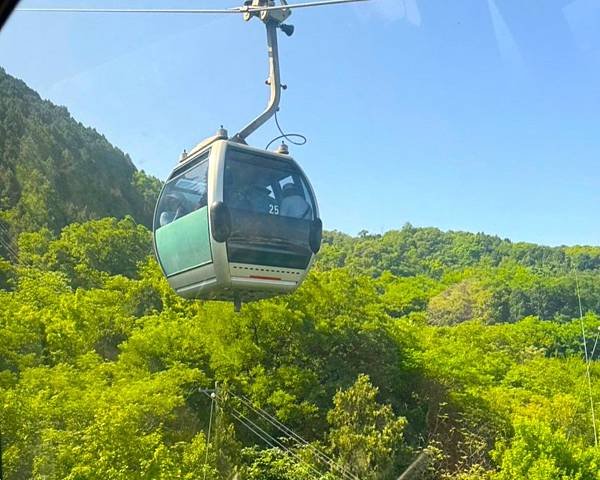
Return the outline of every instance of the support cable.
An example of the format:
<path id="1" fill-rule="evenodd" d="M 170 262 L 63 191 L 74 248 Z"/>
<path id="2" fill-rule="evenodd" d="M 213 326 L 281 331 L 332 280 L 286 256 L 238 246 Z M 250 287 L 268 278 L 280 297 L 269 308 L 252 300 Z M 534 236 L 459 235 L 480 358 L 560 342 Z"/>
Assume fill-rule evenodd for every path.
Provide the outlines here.
<path id="1" fill-rule="evenodd" d="M 289 448 L 279 440 L 272 436 L 249 418 L 238 410 L 233 407 L 231 408 L 235 413 L 254 427 L 267 437 L 271 439 L 277 446 L 292 456 L 298 461 L 308 466 L 311 470 L 317 474 L 317 478 L 323 474 L 320 471 L 301 458 L 299 455 Z"/>
<path id="2" fill-rule="evenodd" d="M 311 478 L 318 478 L 323 475 L 320 471 L 301 458 L 299 455 L 289 448 L 279 440 L 275 438 L 234 407 L 230 407 L 230 414 L 240 423 L 261 439 L 272 448 L 279 448 L 286 452 L 299 462 L 308 466 L 311 470 L 317 474 L 317 477 L 311 474 Z M 210 397 L 206 391 L 203 391 L 204 394 Z"/>
<path id="3" fill-rule="evenodd" d="M 335 469 L 345 477 L 354 480 L 360 480 L 359 477 L 350 472 L 344 467 L 338 464 L 330 457 L 326 453 L 310 444 L 309 442 L 277 419 L 264 410 L 253 406 L 251 402 L 247 397 L 230 392 L 232 396 L 237 398 L 272 425 L 297 442 L 309 448 L 319 459 L 330 467 Z"/>
<path id="4" fill-rule="evenodd" d="M 576 288 L 579 306 L 580 320 L 586 367 L 586 374 L 588 386 L 588 391 L 590 403 L 592 423 L 594 436 L 594 443 L 595 447 L 598 447 L 598 437 L 596 425 L 594 401 L 592 387 L 590 369 L 590 358 L 588 355 L 587 343 L 585 333 L 585 329 L 583 317 L 583 311 L 577 272 L 575 269 Z"/>
<path id="5" fill-rule="evenodd" d="M 208 462 L 208 458 L 210 442 L 212 423 L 213 418 L 214 406 L 216 396 L 214 393 L 210 396 L 211 402 L 208 431 L 206 442 L 205 456 L 204 471 L 203 479 L 206 480 L 206 469 Z"/>

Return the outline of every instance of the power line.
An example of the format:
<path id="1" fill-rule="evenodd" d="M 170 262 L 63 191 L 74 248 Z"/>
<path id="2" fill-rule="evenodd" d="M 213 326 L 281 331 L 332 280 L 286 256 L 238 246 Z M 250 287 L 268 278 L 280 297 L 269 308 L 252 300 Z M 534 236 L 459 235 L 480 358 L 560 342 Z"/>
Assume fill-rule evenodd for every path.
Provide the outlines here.
<path id="1" fill-rule="evenodd" d="M 18 257 L 16 253 L 12 249 L 10 245 L 8 245 L 0 236 L 0 244 L 2 244 L 6 250 L 8 252 L 9 256 L 13 257 L 13 261 L 17 262 L 18 261 Z"/>
<path id="2" fill-rule="evenodd" d="M 248 429 L 264 441 L 268 445 L 272 448 L 280 448 L 272 443 L 269 439 L 262 435 L 257 431 L 250 425 L 240 417 L 234 413 L 230 413 L 237 421 Z M 321 472 L 320 472 L 306 462 L 301 459 L 291 452 L 290 452 L 299 462 L 304 463 L 310 467 L 313 470 L 317 472 L 317 477 L 312 473 L 309 474 L 311 478 L 315 478 L 317 479 L 322 476 Z M 287 451 L 286 447 L 282 447 Z"/>
<path id="3" fill-rule="evenodd" d="M 302 437 L 277 419 L 264 410 L 257 407 L 254 407 L 249 399 L 243 395 L 239 396 L 232 392 L 230 394 L 237 398 L 259 415 L 283 433 L 289 436 L 294 440 L 310 449 L 319 459 L 330 467 L 335 469 L 346 478 L 349 478 L 353 480 L 361 480 L 357 476 L 350 472 L 344 467 L 338 464 L 323 451 L 315 447 Z"/>
<path id="4" fill-rule="evenodd" d="M 230 413 L 236 420 L 261 439 L 272 448 L 280 448 L 299 462 L 305 464 L 314 472 L 318 475 L 318 477 L 310 476 L 314 478 L 322 477 L 322 473 L 312 465 L 306 461 L 302 459 L 299 455 L 289 448 L 279 440 L 274 437 L 233 406 L 229 406 Z M 210 396 L 205 390 L 201 390 L 205 395 Z M 216 398 L 219 399 L 221 395 L 217 395 Z M 231 394 L 238 398 L 239 398 L 236 394 Z"/>
<path id="5" fill-rule="evenodd" d="M 576 289 L 578 300 L 582 338 L 584 349 L 586 368 L 586 374 L 588 386 L 589 399 L 590 403 L 592 421 L 595 447 L 598 447 L 598 438 L 596 425 L 594 401 L 592 387 L 590 369 L 590 358 L 588 355 L 587 342 L 585 334 L 585 329 L 583 317 L 583 312 L 578 277 L 576 269 L 575 271 Z"/>
<path id="6" fill-rule="evenodd" d="M 263 435 L 256 431 L 249 425 L 240 417 L 233 413 L 231 413 L 232 417 L 234 418 L 240 423 L 251 431 L 265 442 L 269 447 L 273 448 L 277 448 L 275 444 L 268 439 L 268 437 L 263 436 Z"/>
<path id="7" fill-rule="evenodd" d="M 231 407 L 234 412 L 245 420 L 261 432 L 266 436 L 276 443 L 278 447 L 282 449 L 293 457 L 300 462 L 306 465 L 319 476 L 323 476 L 321 472 L 304 460 L 297 454 L 287 447 L 279 440 L 272 436 L 258 425 L 251 420 L 246 416 L 233 407 Z"/>
<path id="8" fill-rule="evenodd" d="M 8 230 L 0 222 L 0 243 L 4 246 L 8 253 L 12 256 L 14 261 L 17 262 L 19 259 L 18 253 L 16 251 L 10 244 L 10 234 Z M 3 233 L 7 237 L 3 239 Z"/>
<path id="9" fill-rule="evenodd" d="M 0 243 L 4 246 L 7 251 L 13 258 L 13 260 L 18 261 L 18 255 L 16 251 L 14 250 L 10 244 L 0 237 Z"/>
<path id="10" fill-rule="evenodd" d="M 589 355 L 590 361 L 593 360 L 598 341 L 600 334 L 600 327 L 598 327 L 599 331 L 596 335 L 595 341 L 593 346 L 591 354 Z"/>

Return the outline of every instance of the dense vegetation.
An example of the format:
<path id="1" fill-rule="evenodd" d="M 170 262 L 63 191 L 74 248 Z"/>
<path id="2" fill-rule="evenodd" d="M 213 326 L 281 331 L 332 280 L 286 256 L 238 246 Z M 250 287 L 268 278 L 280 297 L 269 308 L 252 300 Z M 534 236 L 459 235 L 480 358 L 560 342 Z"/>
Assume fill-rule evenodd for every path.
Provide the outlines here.
<path id="1" fill-rule="evenodd" d="M 7 479 L 208 479 L 297 480 L 309 478 L 395 479 L 425 449 L 428 458 L 417 478 L 467 480 L 600 479 L 600 449 L 595 442 L 589 402 L 600 399 L 600 350 L 597 345 L 600 323 L 600 247 L 547 247 L 514 243 L 491 236 L 410 227 L 378 236 L 362 232 L 357 238 L 329 231 L 315 269 L 295 294 L 247 305 L 237 315 L 230 304 L 182 300 L 169 289 L 152 255 L 149 230 L 140 224 L 157 182 L 137 175 L 132 165 L 95 132 L 76 126 L 64 111 L 44 102 L 20 83 L 2 73 L 0 171 L 3 176 L 0 215 L 10 224 L 15 256 L 0 258 L 0 428 L 4 474 Z M 37 149 L 68 140 L 69 145 L 79 142 L 80 161 L 114 163 L 125 170 L 117 190 L 103 191 L 106 204 L 59 182 L 25 144 L 32 141 Z M 30 123 L 22 130 L 4 121 L 10 107 Z M 307 442 L 277 429 L 277 418 Z M 112 178 L 111 167 L 98 167 L 98 179 Z M 46 180 L 27 184 L 29 171 Z M 75 171 L 69 182 L 88 182 Z M 118 211 L 109 210 L 117 197 L 123 200 Z M 209 395 L 218 384 L 216 407 Z M 72 205 L 89 205 L 83 214 Z M 129 209 L 139 217 L 122 216 Z"/>
<path id="2" fill-rule="evenodd" d="M 184 301 L 172 294 L 151 255 L 149 232 L 130 218 L 73 223 L 56 236 L 46 229 L 19 235 L 20 264 L 1 263 L 4 291 L 0 291 L 0 404 L 6 478 L 202 478 L 296 479 L 316 477 L 343 478 L 338 470 L 317 459 L 314 446 L 359 478 L 396 478 L 424 446 L 430 454 L 429 478 L 552 479 L 598 479 L 600 449 L 595 449 L 575 282 L 577 277 L 585 312 L 584 322 L 589 353 L 599 357 L 594 341 L 600 321 L 600 272 L 596 269 L 550 274 L 508 259 L 495 267 L 484 259 L 446 269 L 442 275 L 366 275 L 351 267 L 331 268 L 327 247 L 315 271 L 296 294 L 245 306 L 237 315 L 229 304 Z M 263 408 L 310 442 L 308 446 L 281 440 L 291 451 L 271 447 L 240 423 L 246 417 L 277 438 L 280 433 L 252 409 Z M 206 455 L 210 400 L 198 390 L 212 387 L 216 380 L 220 386 L 219 405 Z M 600 396 L 600 368 L 591 361 L 592 395 Z M 429 231 L 406 227 L 397 237 L 426 237 Z M 411 257 L 415 267 L 426 272 L 431 256 Z M 332 240 L 331 248 L 346 249 Z M 362 238 L 345 240 L 359 245 Z"/>
<path id="3" fill-rule="evenodd" d="M 72 222 L 111 216 L 122 217 L 129 213 L 141 224 L 150 225 L 153 203 L 149 200 L 160 185 L 157 180 L 136 169 L 129 157 L 111 145 L 105 137 L 75 121 L 64 107 L 59 107 L 41 99 L 38 94 L 0 68 L 0 223 L 5 231 L 0 231 L 0 236 L 14 247 L 14 239 L 19 232 L 46 227 L 55 232 Z M 7 248 L 0 244 L 0 253 L 7 254 Z"/>
<path id="4" fill-rule="evenodd" d="M 421 274 L 439 278 L 450 269 L 454 269 L 482 265 L 497 267 L 507 263 L 517 263 L 534 271 L 546 274 L 561 274 L 570 273 L 574 270 L 587 271 L 596 271 L 600 269 L 600 247 L 575 246 L 571 247 L 548 247 L 523 242 L 514 243 L 509 240 L 481 233 L 475 234 L 460 232 L 443 232 L 435 228 L 415 228 L 408 224 L 400 230 L 390 231 L 382 235 L 371 235 L 364 230 L 356 238 L 337 232 L 326 233 L 324 239 L 325 246 L 321 255 L 321 264 L 328 268 L 347 267 L 354 271 L 377 276 L 387 271 L 400 276 L 409 276 Z"/>

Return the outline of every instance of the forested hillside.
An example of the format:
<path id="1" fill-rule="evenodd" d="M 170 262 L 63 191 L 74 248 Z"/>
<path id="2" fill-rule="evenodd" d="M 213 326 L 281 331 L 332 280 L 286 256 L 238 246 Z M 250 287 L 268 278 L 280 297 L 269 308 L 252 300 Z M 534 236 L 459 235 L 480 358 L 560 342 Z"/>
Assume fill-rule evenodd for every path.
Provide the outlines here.
<path id="1" fill-rule="evenodd" d="M 0 215 L 10 227 L 13 256 L 0 249 L 0 431 L 3 473 L 6 479 L 224 479 L 253 480 L 350 479 L 395 480 L 421 452 L 427 459 L 413 478 L 452 480 L 600 480 L 600 454 L 591 413 L 600 406 L 600 247 L 548 247 L 512 242 L 491 236 L 408 226 L 382 235 L 327 233 L 315 267 L 298 292 L 271 300 L 247 304 L 236 315 L 231 304 L 184 300 L 176 296 L 165 281 L 152 254 L 150 231 L 145 226 L 158 182 L 137 171 L 129 159 L 98 134 L 77 124 L 64 110 L 42 101 L 21 83 L 2 73 L 0 171 L 2 176 Z"/>
<path id="2" fill-rule="evenodd" d="M 329 232 L 324 235 L 324 246 L 320 256 L 321 264 L 328 268 L 347 267 L 354 271 L 375 275 L 379 275 L 385 271 L 389 271 L 397 275 L 411 275 L 424 274 L 438 278 L 450 269 L 482 265 L 497 267 L 507 263 L 517 263 L 538 272 L 548 274 L 569 273 L 574 270 L 591 271 L 600 270 L 600 247 L 596 246 L 548 247 L 524 242 L 514 243 L 509 240 L 481 233 L 475 234 L 464 232 L 443 232 L 435 228 L 416 228 L 407 223 L 401 230 L 390 231 L 382 235 L 372 235 L 365 231 L 354 237 L 338 232 Z"/>
<path id="3" fill-rule="evenodd" d="M 69 223 L 108 216 L 122 217 L 128 214 L 133 216 L 139 223 L 150 225 L 153 193 L 160 185 L 158 181 L 137 170 L 129 157 L 109 143 L 104 136 L 74 120 L 66 109 L 41 99 L 38 94 L 0 68 L 0 221 L 9 232 L 8 239 L 11 243 L 18 232 L 47 227 L 56 232 Z M 0 244 L 0 253 L 7 250 Z"/>
<path id="4" fill-rule="evenodd" d="M 20 264 L 1 263 L 4 291 L 0 291 L 0 396 L 4 467 L 7 479 L 44 478 L 216 478 L 273 479 L 336 478 L 395 479 L 424 447 L 429 454 L 430 464 L 419 479 L 599 479 L 600 451 L 594 444 L 575 279 L 579 285 L 582 301 L 593 399 L 600 397 L 600 372 L 596 342 L 600 320 L 599 270 L 550 274 L 510 261 L 494 267 L 485 262 L 444 269 L 441 275 L 368 275 L 351 268 L 329 268 L 325 257 L 296 294 L 244 306 L 238 315 L 229 304 L 181 300 L 170 290 L 152 257 L 149 232 L 130 218 L 74 223 L 55 236 L 48 230 L 20 234 Z M 305 445 L 278 430 L 257 408 L 272 414 L 309 443 Z M 218 409 L 211 417 L 211 400 L 200 390 L 210 388 L 219 383 Z M 430 262 L 427 255 L 412 260 L 423 269 Z M 324 452 L 331 460 L 324 461 L 316 452 Z M 207 444 L 209 422 L 214 430 Z"/>

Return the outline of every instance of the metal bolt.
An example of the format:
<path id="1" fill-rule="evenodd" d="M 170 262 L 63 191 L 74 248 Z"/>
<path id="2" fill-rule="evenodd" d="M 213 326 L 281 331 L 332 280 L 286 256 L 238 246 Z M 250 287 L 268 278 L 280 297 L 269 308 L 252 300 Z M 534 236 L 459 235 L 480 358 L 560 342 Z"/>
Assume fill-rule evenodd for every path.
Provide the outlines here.
<path id="1" fill-rule="evenodd" d="M 289 149 L 287 145 L 282 141 L 281 145 L 279 145 L 278 150 L 277 148 L 276 153 L 282 154 L 286 155 L 289 154 Z"/>

